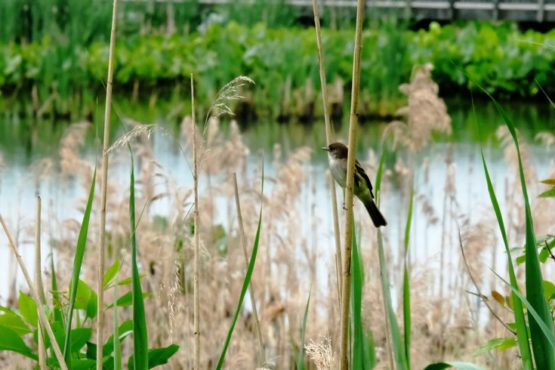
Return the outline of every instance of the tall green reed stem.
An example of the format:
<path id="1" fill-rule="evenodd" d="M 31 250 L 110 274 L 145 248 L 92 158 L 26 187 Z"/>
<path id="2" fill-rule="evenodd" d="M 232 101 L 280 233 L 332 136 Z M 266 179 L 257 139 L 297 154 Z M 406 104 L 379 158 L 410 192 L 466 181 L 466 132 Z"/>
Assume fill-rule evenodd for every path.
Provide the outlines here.
<path id="1" fill-rule="evenodd" d="M 364 11 L 365 1 L 357 0 L 357 10 L 355 36 L 355 42 L 353 56 L 353 67 L 351 101 L 348 145 L 349 149 L 348 155 L 347 172 L 345 195 L 345 201 L 346 211 L 344 233 L 345 233 L 344 246 L 344 257 L 342 287 L 341 314 L 340 368 L 343 370 L 349 369 L 349 357 L 348 344 L 350 295 L 351 283 L 351 272 L 353 217 L 353 198 L 354 172 L 356 152 L 357 134 L 357 114 L 360 85 L 360 60 L 362 45 L 362 28 L 364 16 Z"/>
<path id="2" fill-rule="evenodd" d="M 312 4 L 314 19 L 319 62 L 319 71 L 323 109 L 325 127 L 326 145 L 330 144 L 332 140 L 332 131 L 328 109 L 327 84 L 325 72 L 325 67 L 323 49 L 321 37 L 320 18 L 317 0 L 312 0 Z M 341 295 L 342 277 L 341 273 L 342 259 L 340 235 L 338 210 L 337 207 L 337 198 L 335 181 L 330 177 L 330 187 L 332 203 L 332 210 L 336 252 L 336 268 L 338 291 L 338 301 L 341 302 Z"/>
<path id="3" fill-rule="evenodd" d="M 108 68 L 106 86 L 106 94 L 104 122 L 102 162 L 101 200 L 100 213 L 100 224 L 98 258 L 97 287 L 98 300 L 97 317 L 97 347 L 101 348 L 103 341 L 104 313 L 104 288 L 103 279 L 105 266 L 106 232 L 106 214 L 108 175 L 109 156 L 108 152 L 109 146 L 109 141 L 112 95 L 115 47 L 116 40 L 117 8 L 118 0 L 113 0 L 112 19 L 108 63 Z M 103 364 L 103 350 L 97 350 L 96 359 L 96 370 L 102 370 Z"/>

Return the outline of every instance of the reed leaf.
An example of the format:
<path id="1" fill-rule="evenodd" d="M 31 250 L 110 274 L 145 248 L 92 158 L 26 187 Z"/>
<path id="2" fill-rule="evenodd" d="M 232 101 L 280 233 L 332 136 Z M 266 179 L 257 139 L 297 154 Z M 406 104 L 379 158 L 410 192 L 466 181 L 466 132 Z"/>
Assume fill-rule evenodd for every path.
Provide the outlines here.
<path id="1" fill-rule="evenodd" d="M 53 251 L 50 256 L 51 272 L 51 283 L 52 299 L 54 318 L 55 322 L 60 323 L 63 327 L 64 323 L 63 316 L 60 307 L 62 306 L 61 303 L 59 291 L 58 292 L 57 278 L 54 260 Z"/>
<path id="2" fill-rule="evenodd" d="M 405 227 L 404 242 L 404 261 L 403 284 L 403 308 L 404 330 L 404 342 L 407 365 L 410 370 L 410 354 L 411 332 L 411 311 L 410 288 L 410 283 L 408 267 L 408 253 L 410 233 L 412 219 L 414 198 L 414 188 L 411 188 L 409 204 L 407 215 L 407 219 Z"/>
<path id="3" fill-rule="evenodd" d="M 364 269 L 356 238 L 356 234 L 353 229 L 352 256 L 352 312 L 353 310 L 352 319 L 353 346 L 352 349 L 352 369 L 357 370 L 364 370 L 373 368 L 371 359 L 375 356 L 369 353 L 369 348 L 365 334 L 362 319 L 362 294 L 364 283 Z"/>
<path id="4" fill-rule="evenodd" d="M 395 313 L 392 304 L 390 287 L 383 243 L 383 236 L 381 231 L 378 227 L 377 234 L 379 261 L 381 282 L 388 333 L 388 337 L 390 341 L 391 354 L 397 370 L 408 370 L 407 358 L 405 352 L 405 347 L 401 337 L 400 331 Z M 385 153 L 386 151 L 384 147 L 380 160 L 376 176 L 375 187 L 376 199 L 376 203 L 379 204 L 379 195 L 381 187 L 381 181 L 383 172 Z"/>
<path id="5" fill-rule="evenodd" d="M 118 334 L 118 327 L 119 323 L 118 316 L 118 306 L 114 301 L 113 312 L 113 362 L 114 370 L 122 370 L 122 363 L 121 342 L 120 337 Z M 114 288 L 114 300 L 116 300 L 118 286 L 117 288 L 117 284 Z M 119 268 L 116 272 L 113 277 L 117 279 Z M 114 265 L 117 263 L 119 267 L 119 261 L 116 259 Z M 106 283 L 106 274 L 105 276 L 105 285 Z"/>
<path id="6" fill-rule="evenodd" d="M 525 240 L 526 272 L 526 294 L 531 306 L 538 314 L 545 325 L 553 332 L 553 319 L 547 302 L 544 296 L 543 278 L 537 251 L 533 222 L 520 149 L 515 127 L 512 121 L 494 98 L 490 96 L 497 110 L 502 117 L 509 130 L 516 148 L 517 152 L 519 168 L 519 174 L 524 202 L 525 208 L 526 242 Z M 528 308 L 528 312 L 532 349 L 537 369 L 555 370 L 555 347 L 546 341 L 545 342 L 540 324 L 533 316 L 532 311 Z"/>
<path id="7" fill-rule="evenodd" d="M 255 265 L 259 244 L 262 219 L 262 205 L 259 214 L 259 218 L 257 228 L 250 259 L 238 302 L 232 321 L 231 325 L 228 331 L 226 339 L 216 367 L 217 370 L 221 370 L 225 360 L 225 358 L 231 339 L 243 302 L 245 296 L 250 282 Z M 262 187 L 261 194 L 263 193 L 264 171 L 262 168 Z"/>
<path id="8" fill-rule="evenodd" d="M 499 227 L 501 233 L 506 254 L 507 255 L 510 284 L 514 291 L 512 292 L 513 311 L 516 327 L 516 332 L 518 344 L 520 352 L 523 369 L 528 370 L 533 369 L 529 341 L 528 332 L 522 304 L 514 292 L 519 290 L 508 240 L 503 218 L 494 188 L 491 180 L 486 162 L 482 150 L 481 154 L 482 158 L 482 162 L 487 183 L 488 191 L 496 216 Z"/>
<path id="9" fill-rule="evenodd" d="M 137 260 L 137 245 L 136 234 L 135 211 L 135 200 L 134 185 L 135 181 L 134 172 L 134 162 L 133 155 L 130 148 L 131 156 L 130 191 L 129 209 L 130 217 L 132 272 L 132 289 L 133 311 L 133 328 L 134 350 L 134 358 L 133 356 L 134 369 L 140 370 L 144 370 L 148 369 L 148 338 L 146 321 L 144 303 Z"/>
<path id="10" fill-rule="evenodd" d="M 310 290 L 309 293 L 304 313 L 302 326 L 300 332 L 300 347 L 297 358 L 297 370 L 305 370 L 304 352 L 305 354 L 305 338 L 307 322 L 308 315 L 311 295 Z"/>
<path id="11" fill-rule="evenodd" d="M 71 368 L 71 353 L 70 349 L 71 339 L 71 331 L 72 321 L 79 280 L 80 273 L 83 261 L 87 243 L 88 230 L 94 195 L 96 180 L 96 170 L 95 168 L 92 180 L 86 207 L 78 237 L 73 265 L 72 276 L 70 284 L 70 292 L 68 314 L 65 333 L 65 339 L 63 352 L 66 363 L 69 368 Z"/>

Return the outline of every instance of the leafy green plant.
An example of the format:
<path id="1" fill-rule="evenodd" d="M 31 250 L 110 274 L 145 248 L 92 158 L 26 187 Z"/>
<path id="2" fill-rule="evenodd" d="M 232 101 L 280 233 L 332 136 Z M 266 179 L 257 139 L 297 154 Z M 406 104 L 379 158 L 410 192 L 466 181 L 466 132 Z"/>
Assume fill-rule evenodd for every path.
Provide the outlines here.
<path id="1" fill-rule="evenodd" d="M 70 285 L 68 302 L 64 302 L 58 286 L 53 256 L 51 260 L 52 277 L 51 286 L 53 306 L 48 309 L 50 313 L 48 318 L 58 345 L 63 346 L 65 360 L 69 368 L 82 369 L 93 369 L 96 364 L 96 353 L 98 346 L 90 341 L 92 336 L 92 324 L 97 314 L 97 295 L 90 285 L 79 278 L 81 266 L 85 252 L 89 221 L 94 197 L 94 175 L 79 234 Z M 104 272 L 103 281 L 106 290 L 132 284 L 131 292 L 127 292 L 114 299 L 114 303 L 106 306 L 106 309 L 114 309 L 114 327 L 113 334 L 101 347 L 105 358 L 104 367 L 111 363 L 110 368 L 121 369 L 121 342 L 131 334 L 144 332 L 144 336 L 135 335 L 135 348 L 139 347 L 137 361 L 132 355 L 129 360 L 129 367 L 149 369 L 165 363 L 180 348 L 175 344 L 161 348 L 149 348 L 146 339 L 146 321 L 144 315 L 143 301 L 149 294 L 142 294 L 136 258 L 136 242 L 132 233 L 133 277 L 117 280 L 121 264 L 118 259 Z M 0 351 L 12 351 L 37 361 L 38 333 L 37 303 L 31 297 L 20 291 L 17 311 L 0 306 Z M 133 304 L 133 321 L 129 320 L 117 325 L 117 307 L 124 307 Z M 58 367 L 58 360 L 53 356 L 51 343 L 48 337 L 44 337 L 45 347 L 48 354 L 47 363 L 49 367 Z M 130 211 L 134 212 L 133 183 L 133 171 L 131 177 L 131 190 Z M 74 326 L 72 317 L 78 317 Z M 135 222 L 133 216 L 131 222 Z"/>

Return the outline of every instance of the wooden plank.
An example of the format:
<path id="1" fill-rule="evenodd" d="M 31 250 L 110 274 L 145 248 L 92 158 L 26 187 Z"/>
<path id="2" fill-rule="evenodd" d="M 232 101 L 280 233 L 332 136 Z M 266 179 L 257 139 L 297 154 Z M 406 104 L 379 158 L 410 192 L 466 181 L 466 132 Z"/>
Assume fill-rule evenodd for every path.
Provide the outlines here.
<path id="1" fill-rule="evenodd" d="M 491 11 L 489 16 L 493 19 L 515 19 L 515 12 L 536 12 L 535 16 L 531 14 L 522 14 L 516 18 L 520 20 L 528 19 L 532 21 L 543 22 L 555 19 L 555 3 L 550 0 L 543 0 L 515 2 L 508 2 L 500 0 L 481 1 L 459 0 L 367 0 L 367 6 L 371 8 L 399 10 L 404 10 L 404 12 L 399 12 L 399 16 L 409 17 L 421 15 L 437 19 L 446 19 L 459 17 L 470 18 L 468 11 Z M 320 6 L 325 7 L 356 7 L 356 0 L 320 0 Z M 125 2 L 146 3 L 150 1 L 157 3 L 191 3 L 195 0 L 122 0 Z M 201 5 L 222 5 L 237 2 L 232 0 L 198 0 Z M 285 0 L 289 5 L 301 7 L 311 7 L 311 0 Z M 266 0 L 270 3 L 276 3 L 280 0 Z M 465 15 L 458 15 L 456 11 L 464 11 Z M 477 14 L 477 18 L 483 18 L 485 14 Z"/>

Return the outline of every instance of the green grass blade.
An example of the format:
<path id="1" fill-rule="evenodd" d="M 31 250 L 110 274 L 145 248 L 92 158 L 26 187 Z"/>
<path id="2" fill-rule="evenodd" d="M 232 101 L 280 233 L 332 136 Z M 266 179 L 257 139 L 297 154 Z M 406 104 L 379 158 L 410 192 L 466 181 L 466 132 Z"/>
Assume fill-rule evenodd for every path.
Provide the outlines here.
<path id="1" fill-rule="evenodd" d="M 132 152 L 131 155 L 130 193 L 129 208 L 130 216 L 132 271 L 132 287 L 133 309 L 133 328 L 134 350 L 134 369 L 141 370 L 148 370 L 148 339 L 144 303 L 137 260 L 137 247 L 136 234 L 135 211 L 135 200 L 134 185 L 135 181 L 134 172 L 134 162 Z"/>
<path id="2" fill-rule="evenodd" d="M 305 370 L 304 352 L 305 354 L 304 346 L 305 348 L 305 336 L 309 309 L 311 294 L 309 290 L 309 294 L 305 308 L 302 326 L 300 332 L 300 347 L 297 358 L 297 370 Z"/>
<path id="3" fill-rule="evenodd" d="M 86 207 L 78 237 L 74 259 L 73 266 L 72 276 L 70 284 L 70 292 L 68 314 L 68 318 L 66 326 L 64 347 L 63 352 L 67 366 L 71 369 L 71 358 L 70 343 L 72 320 L 80 273 L 83 261 L 87 243 L 88 230 L 92 205 L 94 198 L 94 193 L 96 181 L 96 170 L 95 168 L 92 180 Z"/>
<path id="4" fill-rule="evenodd" d="M 525 208 L 526 234 L 525 250 L 526 262 L 526 294 L 528 300 L 543 322 L 553 333 L 553 321 L 548 304 L 544 296 L 543 279 L 540 264 L 536 247 L 536 241 L 531 211 L 526 184 L 521 154 L 515 127 L 510 119 L 502 108 L 492 96 L 495 107 L 502 117 L 510 132 L 517 151 L 519 168 L 519 173 Z M 538 369 L 555 370 L 555 348 L 544 340 L 542 332 L 539 323 L 532 319 L 532 315 L 531 310 L 528 310 L 529 322 L 532 346 L 535 363 Z"/>
<path id="5" fill-rule="evenodd" d="M 363 326 L 361 309 L 362 307 L 362 294 L 364 282 L 364 275 L 363 266 L 360 253 L 358 248 L 358 244 L 356 240 L 356 234 L 353 229 L 352 254 L 352 312 L 353 341 L 352 354 L 352 369 L 357 370 L 361 370 L 370 369 L 369 364 L 371 360 L 368 352 L 368 348 Z"/>
<path id="6" fill-rule="evenodd" d="M 403 342 L 395 313 L 392 305 L 391 294 L 383 244 L 383 236 L 381 230 L 378 228 L 378 247 L 381 281 L 388 328 L 391 345 L 392 356 L 396 365 L 396 369 L 401 370 L 408 370 L 408 366 L 406 358 L 404 343 Z"/>
<path id="7" fill-rule="evenodd" d="M 230 342 L 242 305 L 246 293 L 250 282 L 255 265 L 259 244 L 262 219 L 262 205 L 259 214 L 259 218 L 254 242 L 247 270 L 243 284 L 240 296 L 231 325 L 228 331 L 226 339 L 219 359 L 216 368 L 218 370 L 222 369 Z M 263 193 L 264 171 L 262 168 L 262 191 Z"/>
<path id="8" fill-rule="evenodd" d="M 508 268 L 510 284 L 513 289 L 518 292 L 519 290 L 508 240 L 503 218 L 494 188 L 491 180 L 486 162 L 482 150 L 481 154 L 484 171 L 487 183 L 488 191 L 497 220 L 502 237 L 508 262 Z M 523 369 L 528 370 L 533 369 L 528 333 L 523 307 L 521 302 L 513 291 L 512 296 L 513 312 L 515 320 L 517 335 L 517 339 L 520 352 Z"/>
<path id="9" fill-rule="evenodd" d="M 114 370 L 122 370 L 122 363 L 121 344 L 120 337 L 118 333 L 119 320 L 118 319 L 118 307 L 115 303 L 115 300 L 117 300 L 118 291 L 118 287 L 116 284 L 114 287 L 114 295 L 113 318 L 113 354 L 114 352 L 113 360 Z M 117 278 L 117 271 L 113 278 Z"/>
<path id="10" fill-rule="evenodd" d="M 409 370 L 408 366 L 404 343 L 402 342 L 400 331 L 395 313 L 392 306 L 391 293 L 390 289 L 384 250 L 383 243 L 383 236 L 381 230 L 378 228 L 378 247 L 381 281 L 384 303 L 391 346 L 392 356 L 396 365 L 396 369 L 401 370 Z M 381 186 L 381 182 L 386 152 L 385 146 L 380 159 L 376 176 L 375 187 L 376 203 L 379 204 L 379 197 Z"/>
<path id="11" fill-rule="evenodd" d="M 540 329 L 543 335 L 542 340 L 545 338 L 547 343 L 552 347 L 550 348 L 555 348 L 555 335 L 552 328 L 545 324 L 545 323 L 539 314 L 534 308 L 530 302 L 519 292 L 515 289 L 511 287 L 511 288 L 518 298 L 520 300 L 525 304 L 532 318 L 530 321 L 534 321 Z M 538 369 L 544 369 L 539 367 L 538 367 Z"/>
<path id="12" fill-rule="evenodd" d="M 386 149 L 384 146 L 380 159 L 376 175 L 376 179 L 374 183 L 375 186 L 376 204 L 379 204 L 379 199 L 381 186 L 381 182 L 383 173 L 383 169 L 386 155 Z"/>
<path id="13" fill-rule="evenodd" d="M 409 204 L 407 215 L 407 219 L 405 227 L 404 242 L 404 261 L 403 284 L 403 308 L 404 330 L 404 342 L 407 365 L 410 370 L 410 354 L 411 332 L 411 312 L 410 289 L 410 284 L 408 266 L 408 255 L 410 232 L 412 219 L 414 198 L 414 188 L 411 189 Z"/>
<path id="14" fill-rule="evenodd" d="M 64 320 L 60 307 L 62 306 L 61 304 L 60 295 L 58 289 L 56 272 L 53 253 L 52 251 L 50 260 L 51 266 L 51 286 L 53 306 L 54 318 L 56 323 L 59 323 L 63 328 L 64 324 Z"/>

